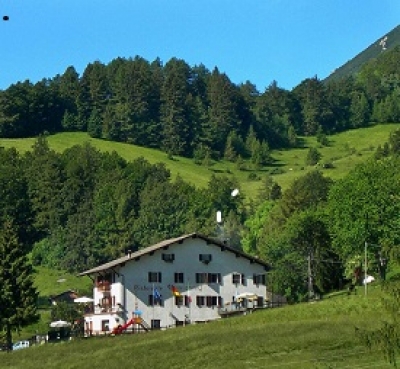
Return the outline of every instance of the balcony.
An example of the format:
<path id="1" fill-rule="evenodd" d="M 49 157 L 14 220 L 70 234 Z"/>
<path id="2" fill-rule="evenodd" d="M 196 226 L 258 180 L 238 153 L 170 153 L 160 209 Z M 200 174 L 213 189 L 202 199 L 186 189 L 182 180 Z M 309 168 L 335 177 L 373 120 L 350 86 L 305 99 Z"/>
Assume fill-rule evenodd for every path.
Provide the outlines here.
<path id="1" fill-rule="evenodd" d="M 113 306 L 106 304 L 104 304 L 102 305 L 99 304 L 95 306 L 94 310 L 94 314 L 108 313 L 112 313 L 116 314 L 124 312 L 122 306 L 117 304 L 118 305 Z"/>
<path id="2" fill-rule="evenodd" d="M 100 281 L 96 283 L 96 288 L 97 288 L 99 292 L 110 292 L 111 290 L 111 283 L 108 281 Z"/>

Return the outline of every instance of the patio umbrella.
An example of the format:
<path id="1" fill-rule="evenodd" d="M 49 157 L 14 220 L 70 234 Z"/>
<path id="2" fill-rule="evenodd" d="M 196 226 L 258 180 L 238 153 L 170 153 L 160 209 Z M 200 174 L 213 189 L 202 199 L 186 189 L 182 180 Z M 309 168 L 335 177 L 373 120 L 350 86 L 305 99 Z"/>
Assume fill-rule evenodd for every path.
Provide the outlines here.
<path id="1" fill-rule="evenodd" d="M 76 303 L 90 303 L 94 301 L 93 299 L 85 296 L 77 298 L 74 299 L 75 304 Z"/>
<path id="2" fill-rule="evenodd" d="M 248 292 L 243 292 L 245 293 L 242 293 L 236 296 L 236 299 L 242 299 L 255 300 L 259 297 L 256 294 Z"/>
<path id="3" fill-rule="evenodd" d="M 55 328 L 69 327 L 71 324 L 67 322 L 62 320 L 57 320 L 59 321 L 54 321 L 50 323 L 50 327 Z"/>

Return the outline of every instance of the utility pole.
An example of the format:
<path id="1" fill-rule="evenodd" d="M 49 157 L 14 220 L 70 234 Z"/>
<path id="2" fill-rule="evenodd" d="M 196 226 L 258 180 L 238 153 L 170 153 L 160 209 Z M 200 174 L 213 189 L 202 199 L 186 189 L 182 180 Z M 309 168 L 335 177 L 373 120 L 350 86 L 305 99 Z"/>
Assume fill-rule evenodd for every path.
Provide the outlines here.
<path id="1" fill-rule="evenodd" d="M 364 248 L 364 282 L 365 292 L 365 296 L 367 296 L 367 291 L 368 287 L 367 286 L 367 279 L 368 259 L 367 253 L 368 245 L 367 241 L 365 241 Z"/>
<path id="2" fill-rule="evenodd" d="M 309 300 L 311 300 L 314 296 L 313 284 L 312 267 L 311 262 L 312 264 L 312 251 L 310 248 L 308 256 L 308 290 Z"/>

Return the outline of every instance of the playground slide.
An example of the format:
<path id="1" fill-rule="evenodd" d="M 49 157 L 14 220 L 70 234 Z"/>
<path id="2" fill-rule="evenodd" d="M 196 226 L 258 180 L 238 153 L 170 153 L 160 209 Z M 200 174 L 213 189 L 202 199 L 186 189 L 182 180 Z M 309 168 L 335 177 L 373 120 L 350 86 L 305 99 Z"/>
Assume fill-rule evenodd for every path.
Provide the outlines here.
<path id="1" fill-rule="evenodd" d="M 140 318 L 133 318 L 123 325 L 119 325 L 119 326 L 114 328 L 112 332 L 112 334 L 122 334 L 127 328 L 133 324 L 139 324 L 146 330 L 144 331 L 148 331 L 148 327 L 147 327 L 143 324 L 143 320 Z"/>
<path id="2" fill-rule="evenodd" d="M 130 325 L 134 324 L 134 319 L 132 318 L 127 323 L 118 326 L 113 329 L 112 334 L 120 334 L 127 329 Z"/>

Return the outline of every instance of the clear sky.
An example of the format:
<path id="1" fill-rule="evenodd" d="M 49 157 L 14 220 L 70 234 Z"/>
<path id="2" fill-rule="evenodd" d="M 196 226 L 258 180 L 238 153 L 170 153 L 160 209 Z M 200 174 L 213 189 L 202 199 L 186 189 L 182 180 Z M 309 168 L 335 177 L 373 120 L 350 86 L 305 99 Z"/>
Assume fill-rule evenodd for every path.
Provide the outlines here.
<path id="1" fill-rule="evenodd" d="M 0 20 L 0 89 L 5 89 L 12 83 L 28 79 L 34 82 L 46 77 L 50 78 L 63 73 L 68 66 L 73 65 L 81 74 L 88 63 L 98 60 L 106 64 L 116 57 L 133 57 L 138 55 L 151 62 L 158 57 L 165 63 L 172 57 L 183 59 L 191 66 L 203 64 L 211 71 L 216 65 L 220 71 L 226 73 L 233 83 L 239 84 L 248 80 L 256 85 L 261 93 L 274 79 L 282 87 L 290 90 L 306 78 L 317 76 L 322 79 L 398 25 L 400 17 L 400 0 L 394 0 L 56 0 L 0 0 L 0 16 L 9 15 L 9 21 Z"/>

